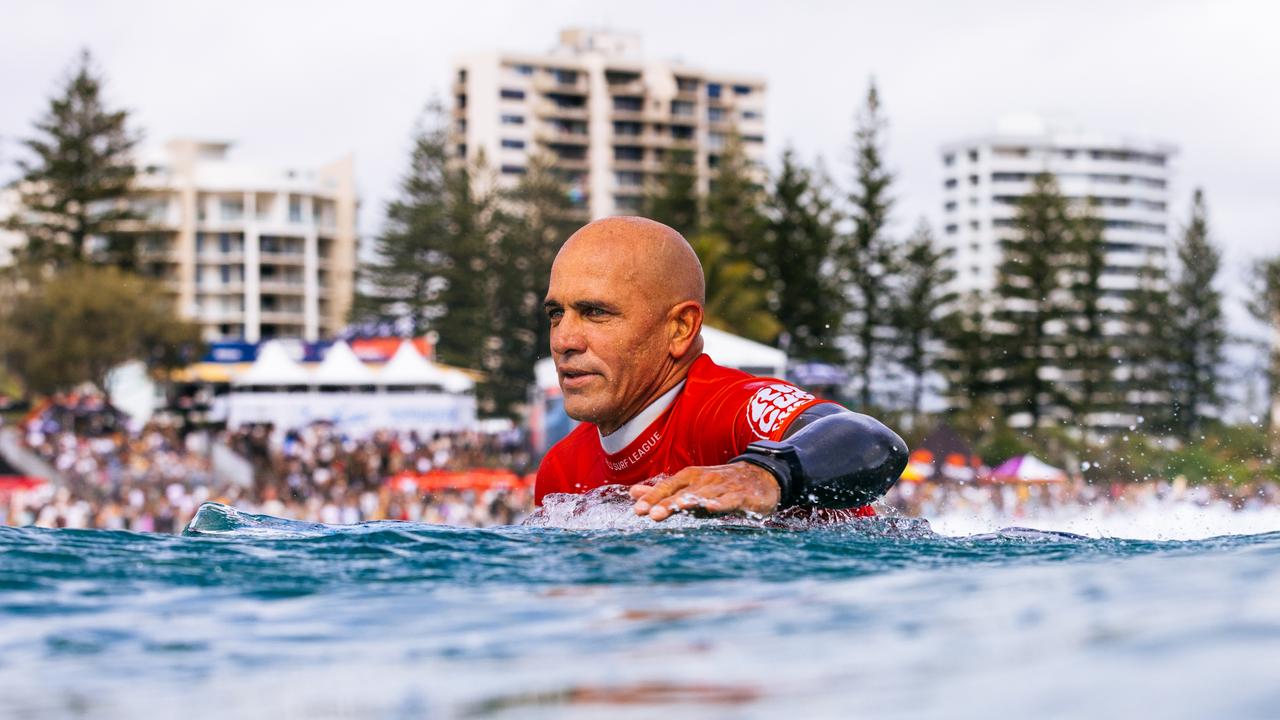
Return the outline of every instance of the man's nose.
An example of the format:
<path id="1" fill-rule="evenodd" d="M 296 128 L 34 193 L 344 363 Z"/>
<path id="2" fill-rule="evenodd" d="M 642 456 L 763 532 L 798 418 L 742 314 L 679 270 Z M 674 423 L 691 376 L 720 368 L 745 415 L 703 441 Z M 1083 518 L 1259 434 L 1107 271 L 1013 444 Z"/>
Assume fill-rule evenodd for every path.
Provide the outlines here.
<path id="1" fill-rule="evenodd" d="M 575 317 L 575 313 L 565 312 L 557 324 L 550 330 L 550 342 L 551 350 L 554 355 L 562 355 L 574 352 L 583 352 L 586 348 L 586 342 L 581 321 Z"/>

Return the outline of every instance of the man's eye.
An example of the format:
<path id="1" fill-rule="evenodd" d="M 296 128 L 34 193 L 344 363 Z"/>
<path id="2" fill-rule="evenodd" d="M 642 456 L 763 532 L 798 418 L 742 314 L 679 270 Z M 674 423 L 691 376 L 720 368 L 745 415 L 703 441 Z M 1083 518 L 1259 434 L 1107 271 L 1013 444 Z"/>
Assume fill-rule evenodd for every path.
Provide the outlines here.
<path id="1" fill-rule="evenodd" d="M 606 313 L 602 308 L 592 307 L 584 309 L 582 314 L 587 317 L 602 317 L 606 315 Z"/>

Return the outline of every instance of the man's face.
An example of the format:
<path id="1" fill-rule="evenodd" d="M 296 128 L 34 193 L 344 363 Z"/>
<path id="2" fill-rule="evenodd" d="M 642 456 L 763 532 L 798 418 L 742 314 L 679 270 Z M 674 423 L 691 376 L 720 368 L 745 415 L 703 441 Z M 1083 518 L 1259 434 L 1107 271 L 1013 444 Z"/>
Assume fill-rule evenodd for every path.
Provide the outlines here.
<path id="1" fill-rule="evenodd" d="M 567 245 L 553 264 L 546 306 L 551 325 L 550 346 L 563 394 L 565 411 L 571 418 L 596 424 L 607 434 L 639 411 L 671 360 L 664 319 L 669 308 L 661 307 L 659 287 L 648 287 L 640 263 L 645 260 L 617 243 L 594 243 L 588 241 Z"/>

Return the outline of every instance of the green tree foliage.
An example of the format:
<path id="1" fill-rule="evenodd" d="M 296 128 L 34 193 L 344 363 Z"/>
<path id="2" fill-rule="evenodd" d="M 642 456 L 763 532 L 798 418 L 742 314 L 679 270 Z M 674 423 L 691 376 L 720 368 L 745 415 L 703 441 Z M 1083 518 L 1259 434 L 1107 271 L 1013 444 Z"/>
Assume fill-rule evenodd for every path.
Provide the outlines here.
<path id="1" fill-rule="evenodd" d="M 547 157 L 532 158 L 520 182 L 502 198 L 503 216 L 493 242 L 495 250 L 490 296 L 488 349 L 483 365 L 490 378 L 483 389 L 488 413 L 508 414 L 514 405 L 524 401 L 529 384 L 533 381 L 534 363 L 549 352 L 549 326 L 542 305 L 547 290 L 551 266 L 561 245 L 581 224 L 565 185 L 555 173 Z"/>
<path id="2" fill-rule="evenodd" d="M 792 357 L 841 363 L 842 355 L 837 342 L 844 305 L 834 272 L 837 235 L 837 218 L 829 192 L 829 183 L 820 171 L 811 170 L 798 163 L 791 148 L 783 152 L 781 168 L 771 184 L 764 203 L 765 220 L 762 238 L 751 261 L 765 272 L 769 308 L 780 324 L 779 346 Z"/>
<path id="3" fill-rule="evenodd" d="M 642 213 L 646 217 L 668 225 L 687 238 L 696 232 L 701 225 L 700 202 L 692 153 L 673 149 L 664 156 L 662 172 L 658 181 L 647 188 Z"/>
<path id="4" fill-rule="evenodd" d="M 947 385 L 948 404 L 951 412 L 980 414 L 980 408 L 992 391 L 992 382 L 989 375 L 993 362 L 993 349 L 988 308 L 981 295 L 970 293 L 958 300 L 956 307 L 938 326 L 946 347 L 939 363 Z"/>
<path id="5" fill-rule="evenodd" d="M 905 244 L 895 264 L 898 270 L 890 315 L 893 319 L 894 342 L 897 360 L 910 378 L 910 392 L 909 409 L 915 418 L 921 417 L 927 376 L 942 367 L 942 346 L 945 331 L 938 326 L 954 323 L 956 319 L 943 316 L 953 305 L 957 297 L 949 288 L 955 274 L 945 263 L 946 253 L 935 244 L 928 223 L 922 219 L 914 233 Z"/>
<path id="6" fill-rule="evenodd" d="M 887 124 L 882 114 L 878 90 L 872 81 L 856 123 L 854 137 L 855 172 L 854 189 L 848 199 L 851 207 L 852 231 L 843 241 L 840 257 L 840 278 L 850 291 L 851 311 L 846 317 L 846 325 L 854 352 L 853 363 L 858 385 L 859 401 L 864 409 L 873 404 L 872 382 L 873 371 L 888 341 L 886 323 L 889 312 L 888 276 L 892 275 L 892 246 L 884 232 L 892 202 L 889 193 L 892 175 L 885 167 L 882 155 L 883 135 Z"/>
<path id="7" fill-rule="evenodd" d="M 159 283 L 115 269 L 80 265 L 67 268 L 48 279 L 35 277 L 17 294 L 0 319 L 0 356 L 9 370 L 19 378 L 28 392 L 47 394 L 67 390 L 88 380 L 103 389 L 109 371 L 124 362 L 141 359 L 153 369 L 170 369 L 193 362 L 202 354 L 199 325 L 177 318 L 170 296 Z"/>
<path id="8" fill-rule="evenodd" d="M 696 235 L 698 239 L 689 238 L 702 263 L 707 280 L 708 303 L 707 312 L 709 325 L 762 342 L 773 344 L 781 328 L 769 308 L 766 271 L 754 262 L 764 241 L 765 219 L 761 212 L 763 193 L 737 133 L 730 133 L 718 158 L 706 198 L 702 224 Z"/>
<path id="9" fill-rule="evenodd" d="M 1267 397 L 1271 398 L 1273 403 L 1280 403 L 1280 370 L 1280 254 L 1260 261 L 1253 269 L 1251 274 L 1249 299 L 1246 306 L 1252 316 L 1270 329 L 1271 341 L 1267 343 L 1269 352 L 1266 374 Z M 1280 447 L 1280 428 L 1276 425 L 1280 418 L 1272 417 L 1269 411 L 1267 423 L 1268 430 L 1276 435 L 1275 442 Z"/>
<path id="10" fill-rule="evenodd" d="M 106 108 L 102 95 L 103 79 L 95 72 L 89 52 L 84 51 L 65 86 L 51 99 L 47 111 L 35 123 L 36 136 L 22 142 L 34 159 L 17 162 L 22 175 L 17 185 L 22 209 L 6 225 L 28 238 L 18 257 L 22 263 L 58 267 L 89 260 L 94 238 L 105 242 L 105 260 L 126 268 L 136 266 L 136 254 L 131 235 L 118 232 L 125 222 L 138 219 L 125 202 L 136 174 L 131 152 L 140 138 L 127 127 L 128 112 Z"/>
<path id="11" fill-rule="evenodd" d="M 406 330 L 416 336 L 433 329 L 439 333 L 437 351 L 442 361 L 477 368 L 486 332 L 487 294 L 483 286 L 488 278 L 492 259 L 486 251 L 488 198 L 475 194 L 472 173 L 477 170 L 451 158 L 448 142 L 448 118 L 440 102 L 430 102 L 414 139 L 408 170 L 401 180 L 399 196 L 387 205 L 383 231 L 373 240 L 373 260 L 363 267 L 359 293 L 352 311 L 355 321 L 394 317 L 408 324 Z"/>
<path id="12" fill-rule="evenodd" d="M 1176 246 L 1177 268 L 1170 281 L 1168 318 L 1171 334 L 1170 388 L 1172 397 L 1172 418 L 1175 432 L 1185 439 L 1199 433 L 1204 421 L 1204 413 L 1217 406 L 1220 401 L 1219 384 L 1226 340 L 1221 293 L 1215 286 L 1221 263 L 1221 252 L 1211 241 L 1203 193 L 1198 188 L 1194 194 L 1190 220 Z"/>
<path id="13" fill-rule="evenodd" d="M 1115 340 L 1122 360 L 1123 383 L 1132 399 L 1129 404 L 1137 406 L 1144 415 L 1147 426 L 1158 432 L 1170 432 L 1171 414 L 1169 403 L 1169 376 L 1174 340 L 1169 318 L 1169 291 L 1166 271 L 1149 259 L 1139 270 L 1137 288 L 1128 295 L 1123 317 L 1125 331 L 1123 336 Z"/>
<path id="14" fill-rule="evenodd" d="M 993 361 L 1001 378 L 995 384 L 999 404 L 1005 413 L 1026 413 L 1033 432 L 1052 408 L 1062 406 L 1061 388 L 1047 379 L 1045 370 L 1057 364 L 1062 338 L 1051 331 L 1053 326 L 1066 318 L 1061 292 L 1068 281 L 1063 269 L 1067 263 L 1073 228 L 1072 217 L 1052 175 L 1043 172 L 1035 178 L 1032 192 L 1020 199 L 1017 217 L 1018 234 L 1003 239 L 1004 255 L 997 274 Z"/>
<path id="15" fill-rule="evenodd" d="M 727 238 L 714 232 L 701 232 L 688 239 L 702 263 L 707 291 L 704 320 L 707 325 L 751 338 L 774 338 L 782 327 L 768 309 L 767 297 L 756 277 L 758 270 L 750 261 L 735 257 Z"/>
<path id="16" fill-rule="evenodd" d="M 1071 231 L 1066 250 L 1068 274 L 1066 285 L 1067 316 L 1062 344 L 1062 364 L 1070 371 L 1069 403 L 1077 427 L 1090 427 L 1093 414 L 1115 406 L 1113 372 L 1116 363 L 1112 355 L 1113 342 L 1106 334 L 1107 313 L 1103 301 L 1102 277 L 1106 264 L 1106 247 L 1103 236 L 1103 223 L 1089 208 L 1072 220 Z"/>

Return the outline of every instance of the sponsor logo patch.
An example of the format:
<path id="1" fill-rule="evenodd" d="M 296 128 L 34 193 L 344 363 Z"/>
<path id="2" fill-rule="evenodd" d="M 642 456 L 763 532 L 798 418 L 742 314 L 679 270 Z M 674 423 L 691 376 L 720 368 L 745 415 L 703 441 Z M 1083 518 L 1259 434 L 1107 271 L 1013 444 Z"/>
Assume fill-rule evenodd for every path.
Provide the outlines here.
<path id="1" fill-rule="evenodd" d="M 754 434 L 763 439 L 767 439 L 773 432 L 784 424 L 799 407 L 814 399 L 813 395 L 791 385 L 776 383 L 760 389 L 750 399 L 746 408 L 748 423 Z"/>

